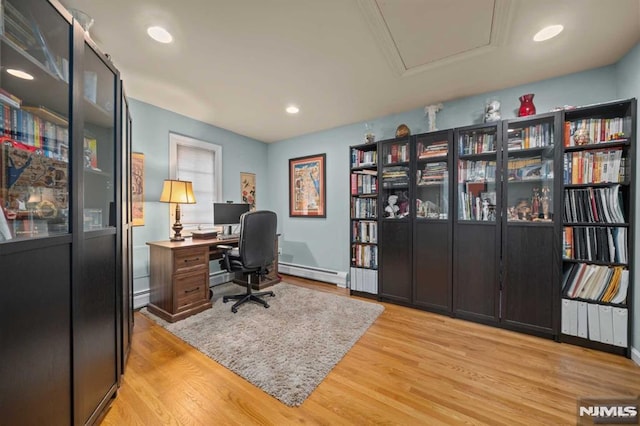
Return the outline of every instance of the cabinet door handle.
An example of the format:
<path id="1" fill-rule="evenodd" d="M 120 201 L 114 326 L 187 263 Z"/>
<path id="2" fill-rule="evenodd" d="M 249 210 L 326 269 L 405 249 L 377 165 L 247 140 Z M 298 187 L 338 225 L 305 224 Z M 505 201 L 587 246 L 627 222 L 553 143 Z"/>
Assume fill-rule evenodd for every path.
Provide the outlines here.
<path id="1" fill-rule="evenodd" d="M 199 289 L 199 287 L 197 287 L 192 289 L 186 290 L 184 292 L 185 294 L 194 293 L 192 292 L 197 292 Z"/>

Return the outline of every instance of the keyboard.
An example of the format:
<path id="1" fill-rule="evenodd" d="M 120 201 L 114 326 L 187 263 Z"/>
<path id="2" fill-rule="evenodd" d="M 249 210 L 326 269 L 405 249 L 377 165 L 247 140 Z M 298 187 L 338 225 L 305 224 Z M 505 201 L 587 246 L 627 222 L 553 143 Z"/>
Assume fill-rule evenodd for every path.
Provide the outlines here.
<path id="1" fill-rule="evenodd" d="M 219 234 L 218 237 L 219 240 L 228 240 L 239 239 L 239 234 Z"/>

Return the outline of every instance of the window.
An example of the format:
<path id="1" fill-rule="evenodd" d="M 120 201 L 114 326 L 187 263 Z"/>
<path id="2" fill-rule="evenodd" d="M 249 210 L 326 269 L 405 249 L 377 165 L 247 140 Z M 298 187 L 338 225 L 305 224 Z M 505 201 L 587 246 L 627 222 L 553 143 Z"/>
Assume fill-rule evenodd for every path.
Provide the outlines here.
<path id="1" fill-rule="evenodd" d="M 221 187 L 222 165 L 222 147 L 218 145 L 173 133 L 170 133 L 170 178 L 179 180 L 192 181 L 196 204 L 181 204 L 181 222 L 184 227 L 183 234 L 200 227 L 210 229 L 213 225 L 213 203 L 221 201 L 222 193 Z M 170 227 L 175 221 L 175 208 L 171 207 L 170 212 Z"/>

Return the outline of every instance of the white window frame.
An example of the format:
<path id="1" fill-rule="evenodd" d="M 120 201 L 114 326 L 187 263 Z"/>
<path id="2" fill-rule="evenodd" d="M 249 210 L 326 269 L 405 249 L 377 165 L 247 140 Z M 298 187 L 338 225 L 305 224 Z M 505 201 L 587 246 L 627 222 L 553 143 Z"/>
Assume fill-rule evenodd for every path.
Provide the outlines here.
<path id="1" fill-rule="evenodd" d="M 214 202 L 221 202 L 222 198 L 222 146 L 209 142 L 172 132 L 169 132 L 169 175 L 171 179 L 179 178 L 178 173 L 177 154 L 178 150 L 178 146 L 183 146 L 212 151 L 214 158 L 214 178 L 213 187 L 214 185 L 215 198 Z M 175 220 L 175 204 L 170 204 L 170 218 L 169 227 L 171 230 Z M 183 235 L 190 235 L 190 231 L 196 229 L 196 225 L 185 225 L 183 231 Z M 213 203 L 211 206 L 211 220 L 213 223 Z M 196 198 L 196 203 L 199 201 Z"/>

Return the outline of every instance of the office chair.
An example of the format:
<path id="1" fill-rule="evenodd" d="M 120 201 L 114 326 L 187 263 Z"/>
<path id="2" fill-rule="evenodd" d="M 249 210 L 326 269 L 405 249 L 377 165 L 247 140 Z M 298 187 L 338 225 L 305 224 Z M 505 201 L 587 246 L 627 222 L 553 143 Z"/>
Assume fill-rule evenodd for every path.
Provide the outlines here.
<path id="1" fill-rule="evenodd" d="M 226 250 L 220 262 L 221 266 L 230 272 L 240 272 L 247 277 L 246 293 L 235 295 L 222 296 L 224 304 L 230 300 L 238 300 L 231 308 L 232 313 L 237 313 L 237 307 L 249 301 L 253 301 L 262 304 L 266 309 L 270 306 L 260 297 L 269 295 L 275 298 L 275 294 L 271 291 L 252 293 L 251 274 L 257 274 L 259 278 L 265 276 L 268 272 L 267 267 L 271 265 L 275 258 L 275 243 L 277 223 L 277 215 L 271 211 L 254 211 L 242 214 L 240 221 L 241 226 L 238 247 L 217 246 Z"/>

